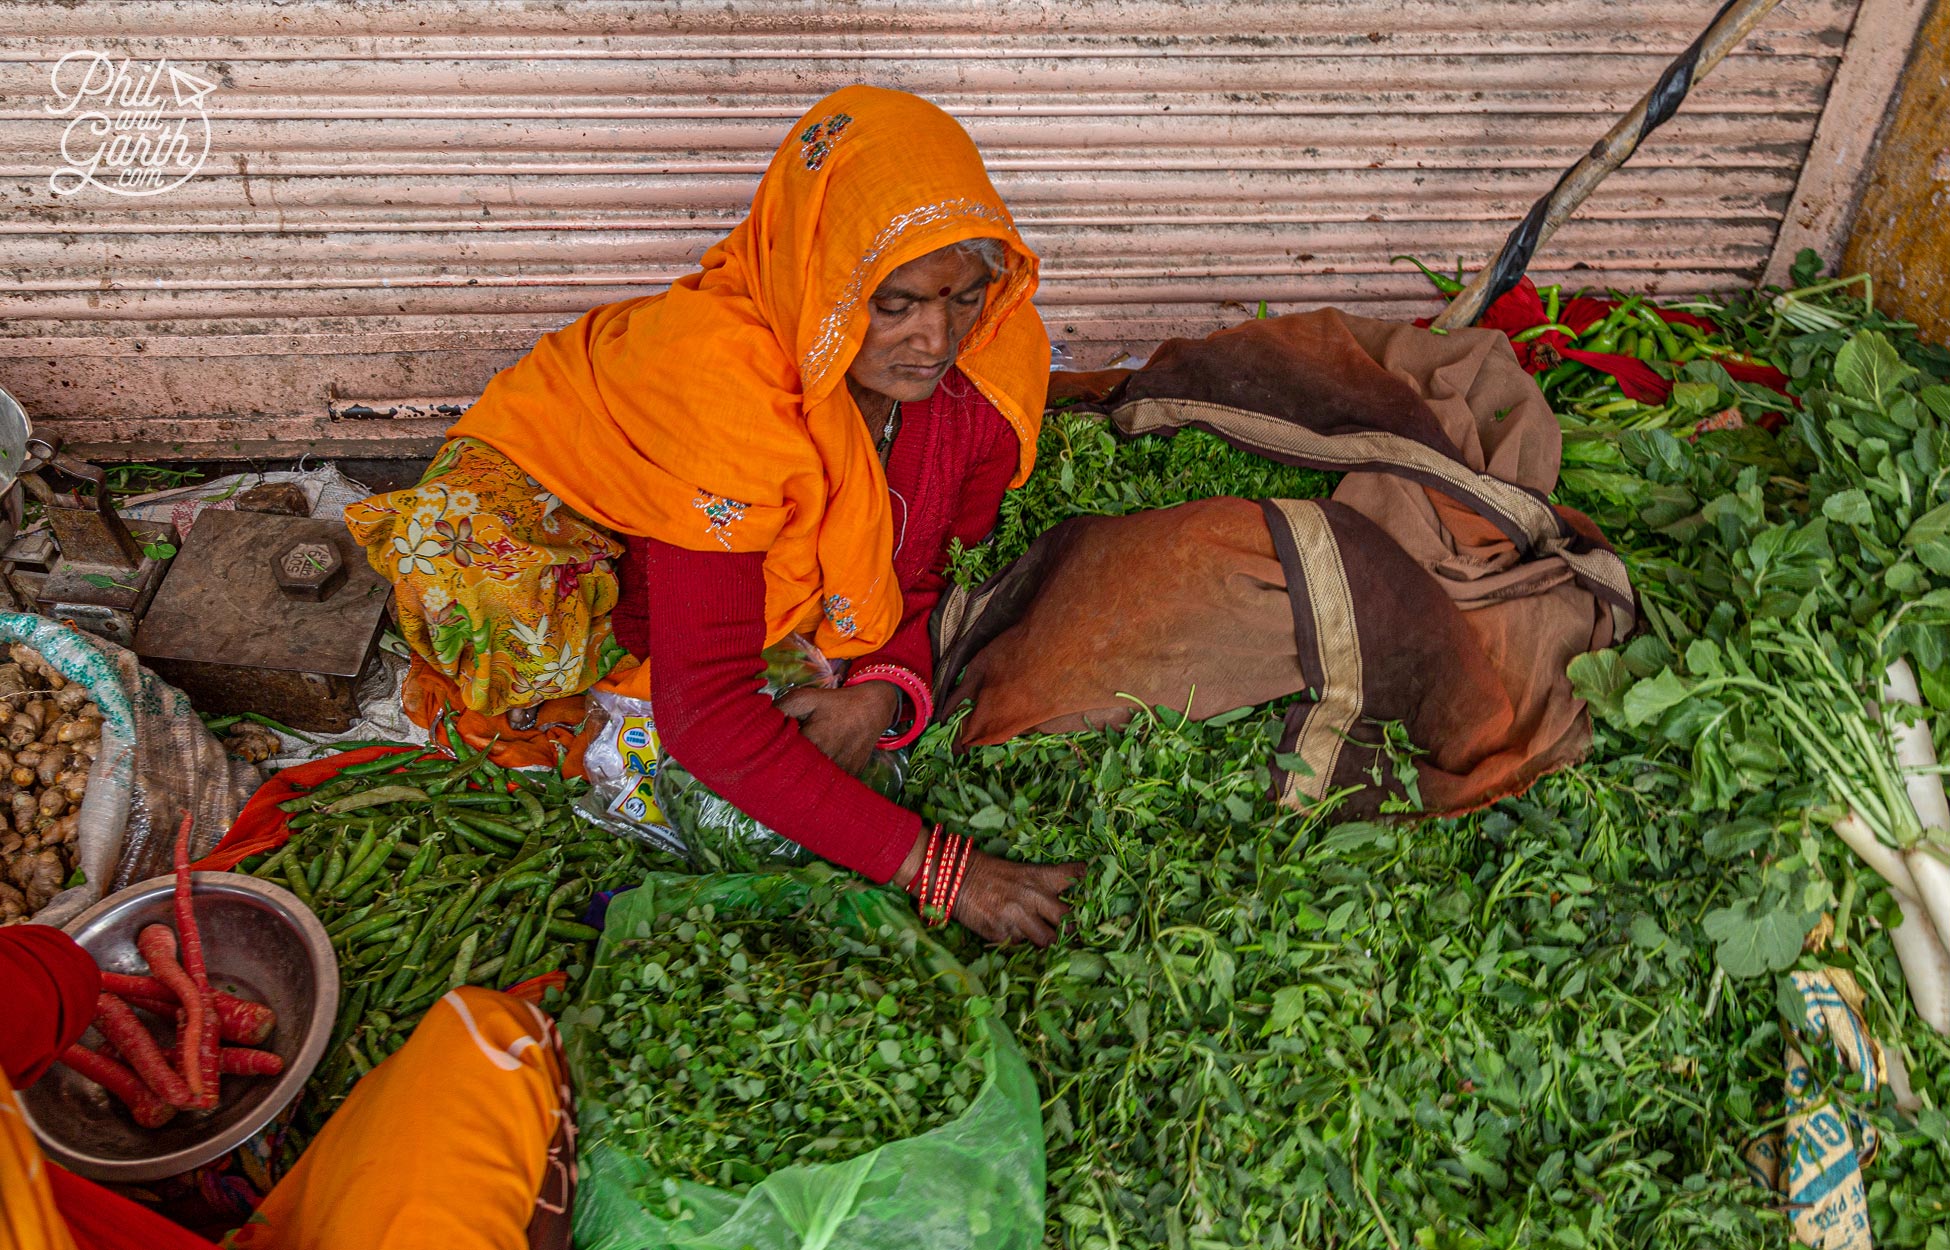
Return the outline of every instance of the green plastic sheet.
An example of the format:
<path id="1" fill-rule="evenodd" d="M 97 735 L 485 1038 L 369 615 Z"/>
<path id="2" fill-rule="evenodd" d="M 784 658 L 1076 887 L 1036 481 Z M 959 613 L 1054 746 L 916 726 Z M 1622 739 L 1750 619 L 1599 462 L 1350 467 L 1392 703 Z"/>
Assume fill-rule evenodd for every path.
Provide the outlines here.
<path id="1" fill-rule="evenodd" d="M 986 1079 L 966 1112 L 953 1121 L 836 1164 L 787 1167 L 772 1173 L 740 1195 L 687 1180 L 670 1180 L 687 1218 L 644 1209 L 633 1195 L 638 1191 L 665 1192 L 645 1161 L 593 1143 L 595 1126 L 606 1112 L 601 1086 L 590 1074 L 603 1071 L 601 1027 L 616 945 L 648 931 L 637 927 L 664 913 L 710 904 L 720 912 L 779 916 L 783 924 L 814 899 L 831 899 L 835 922 L 869 938 L 885 924 L 918 931 L 919 923 L 902 897 L 844 878 L 829 866 L 818 864 L 787 871 L 699 876 L 657 874 L 613 901 L 582 999 L 562 1020 L 585 1138 L 574 1215 L 574 1243 L 583 1250 L 1036 1250 L 1044 1236 L 1045 1166 L 1040 1101 L 1034 1079 L 1014 1038 L 992 1017 L 977 1022 L 986 1032 Z M 981 990 L 967 969 L 923 932 L 917 947 L 929 970 L 971 996 Z"/>

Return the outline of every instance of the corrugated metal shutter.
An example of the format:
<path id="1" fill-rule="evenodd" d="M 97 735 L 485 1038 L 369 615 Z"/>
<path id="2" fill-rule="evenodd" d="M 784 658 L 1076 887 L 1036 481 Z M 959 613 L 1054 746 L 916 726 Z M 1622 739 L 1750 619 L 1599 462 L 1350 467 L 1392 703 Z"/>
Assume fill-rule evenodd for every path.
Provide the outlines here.
<path id="1" fill-rule="evenodd" d="M 1041 303 L 1053 335 L 1087 363 L 1230 322 L 1263 298 L 1279 311 L 1332 303 L 1393 317 L 1429 312 L 1424 281 L 1391 255 L 1482 258 L 1537 192 L 1645 88 L 1718 6 L 1710 0 L 1280 0 L 1240 3 L 694 0 L 653 5 L 613 0 L 527 5 L 438 0 L 351 4 L 309 0 L 0 0 L 0 253 L 11 287 L 0 299 L 0 382 L 64 437 L 144 454 L 266 452 L 269 440 L 309 439 L 339 452 L 386 439 L 425 447 L 446 421 L 422 402 L 471 395 L 542 333 L 596 304 L 660 289 L 736 220 L 784 126 L 824 90 L 862 79 L 924 93 L 964 120 L 1047 268 Z M 1690 293 L 1749 281 L 1764 265 L 1855 13 L 1853 0 L 1790 0 L 1556 239 L 1536 267 L 1538 279 Z M 49 115 L 51 66 L 82 48 L 171 63 L 210 81 L 211 153 L 199 177 L 149 199 L 49 191 L 64 119 Z"/>

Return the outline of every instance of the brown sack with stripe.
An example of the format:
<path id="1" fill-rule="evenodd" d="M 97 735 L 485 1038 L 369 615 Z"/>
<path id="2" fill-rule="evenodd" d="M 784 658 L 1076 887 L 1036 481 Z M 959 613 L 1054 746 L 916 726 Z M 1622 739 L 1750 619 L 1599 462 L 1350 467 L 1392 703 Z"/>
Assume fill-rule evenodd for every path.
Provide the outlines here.
<path id="1" fill-rule="evenodd" d="M 1139 704 L 1186 709 L 1197 719 L 1295 694 L 1281 748 L 1308 766 L 1276 777 L 1284 801 L 1297 806 L 1345 790 L 1350 814 L 1371 814 L 1403 789 L 1381 750 L 1384 724 L 1402 722 L 1415 749 L 1420 799 L 1428 812 L 1456 813 L 1516 792 L 1585 751 L 1591 727 L 1564 673 L 1573 656 L 1618 642 L 1634 627 L 1635 602 L 1622 564 L 1587 517 L 1546 500 L 1557 479 L 1561 442 L 1556 419 L 1500 332 L 1468 330 L 1444 335 L 1329 310 L 1250 322 L 1199 341 L 1169 340 L 1143 369 L 1055 375 L 1051 397 L 1079 397 L 1106 411 L 1121 434 L 1166 436 L 1192 426 L 1280 462 L 1346 473 L 1330 501 L 1211 499 L 1127 516 L 1076 518 L 1045 532 L 1019 560 L 978 588 L 950 593 L 935 614 L 937 706 L 943 716 L 972 700 L 959 745 L 993 744 L 1028 731 L 1060 732 L 1124 724 Z"/>

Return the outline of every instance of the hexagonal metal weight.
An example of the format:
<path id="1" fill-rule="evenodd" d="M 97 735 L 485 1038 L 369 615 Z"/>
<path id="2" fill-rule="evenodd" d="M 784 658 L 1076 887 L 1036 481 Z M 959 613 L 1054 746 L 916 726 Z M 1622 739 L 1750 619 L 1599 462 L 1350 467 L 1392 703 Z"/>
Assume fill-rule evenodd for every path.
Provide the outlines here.
<path id="1" fill-rule="evenodd" d="M 316 541 L 299 541 L 289 545 L 278 555 L 273 566 L 274 577 L 281 591 L 290 597 L 314 602 L 326 600 L 346 579 L 346 570 L 340 554 L 331 543 Z"/>

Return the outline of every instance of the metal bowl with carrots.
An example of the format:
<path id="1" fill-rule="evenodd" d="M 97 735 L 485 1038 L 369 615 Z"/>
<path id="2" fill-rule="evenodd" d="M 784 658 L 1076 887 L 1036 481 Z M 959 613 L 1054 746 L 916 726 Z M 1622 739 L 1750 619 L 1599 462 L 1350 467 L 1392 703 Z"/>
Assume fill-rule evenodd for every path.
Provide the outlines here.
<path id="1" fill-rule="evenodd" d="M 20 1097 L 32 1127 L 50 1157 L 78 1174 L 108 1182 L 145 1182 L 175 1176 L 216 1160 L 245 1143 L 297 1097 L 321 1057 L 336 1015 L 339 991 L 338 967 L 323 925 L 293 894 L 273 884 L 237 873 L 184 872 L 185 893 L 176 877 L 155 877 L 105 898 L 64 927 L 104 970 L 103 992 L 95 1025 L 49 1074 Z M 200 998 L 208 1009 L 197 1023 L 214 1039 L 199 1064 L 184 998 Z M 194 913 L 187 930 L 179 919 L 184 893 Z M 197 965 L 208 993 L 198 994 L 190 965 Z"/>

